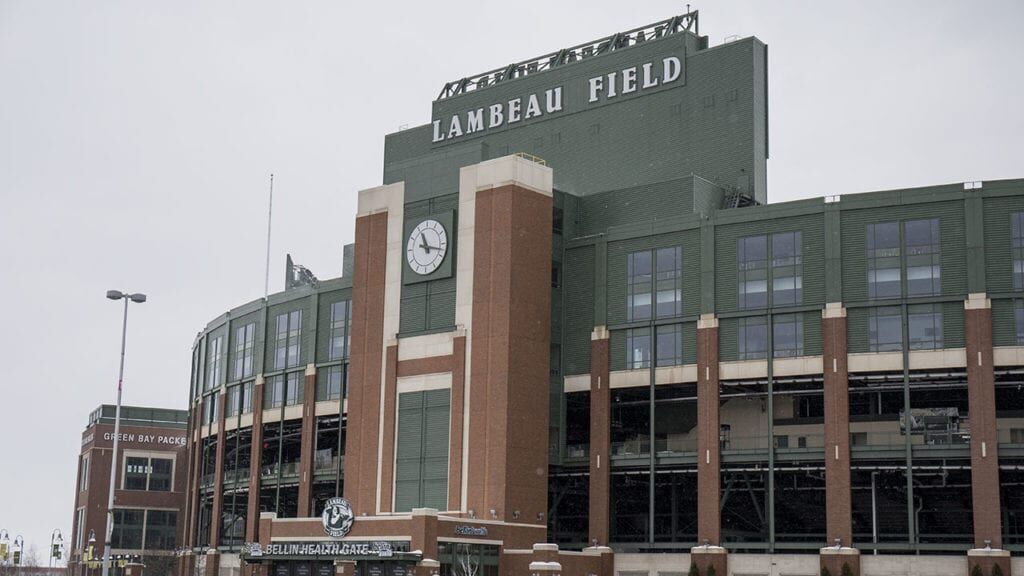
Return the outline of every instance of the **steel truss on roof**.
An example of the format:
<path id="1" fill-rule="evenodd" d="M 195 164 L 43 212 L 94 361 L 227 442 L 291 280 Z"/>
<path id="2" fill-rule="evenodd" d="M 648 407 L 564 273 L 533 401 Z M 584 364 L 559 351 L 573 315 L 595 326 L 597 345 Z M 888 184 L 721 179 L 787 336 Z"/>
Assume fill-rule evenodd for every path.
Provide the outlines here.
<path id="1" fill-rule="evenodd" d="M 699 37 L 698 11 L 694 10 L 678 16 L 574 46 L 499 68 L 446 83 L 436 100 L 441 100 L 477 90 L 509 80 L 533 74 L 641 43 L 646 41 L 681 32 L 691 32 Z"/>

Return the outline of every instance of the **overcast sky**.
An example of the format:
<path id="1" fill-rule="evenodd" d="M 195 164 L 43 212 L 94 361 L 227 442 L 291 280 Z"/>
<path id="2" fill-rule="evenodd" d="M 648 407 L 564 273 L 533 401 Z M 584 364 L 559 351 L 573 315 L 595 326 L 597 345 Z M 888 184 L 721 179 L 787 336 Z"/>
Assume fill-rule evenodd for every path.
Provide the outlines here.
<path id="1" fill-rule="evenodd" d="M 664 1 L 508 2 L 280 2 L 0 0 L 0 249 L 0 300 L 7 307 L 0 335 L 3 380 L 0 401 L 0 526 L 44 548 L 54 527 L 70 536 L 79 438 L 92 408 L 115 400 L 120 324 L 120 306 L 103 298 L 107 288 L 146 292 L 151 300 L 130 310 L 125 404 L 185 407 L 194 334 L 215 316 L 263 294 L 268 174 L 276 174 L 271 291 L 281 290 L 286 251 L 323 279 L 340 274 L 342 245 L 351 242 L 357 190 L 381 184 L 383 136 L 403 126 L 429 123 L 430 104 L 444 82 L 682 13 L 686 3 Z M 1019 30 L 1024 2 L 723 2 L 694 3 L 712 46 L 731 36 L 755 35 L 769 45 L 770 139 L 768 201 L 973 180 L 1024 177 L 1024 67 Z"/>

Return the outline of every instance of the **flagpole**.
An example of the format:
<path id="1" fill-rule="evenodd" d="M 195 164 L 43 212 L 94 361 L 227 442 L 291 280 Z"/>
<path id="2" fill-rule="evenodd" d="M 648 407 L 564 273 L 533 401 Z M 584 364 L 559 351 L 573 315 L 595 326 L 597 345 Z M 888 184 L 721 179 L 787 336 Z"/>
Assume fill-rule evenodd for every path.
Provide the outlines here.
<path id="1" fill-rule="evenodd" d="M 271 172 L 270 177 L 268 212 L 267 239 L 266 257 L 265 268 L 265 286 L 264 299 L 268 299 L 269 291 L 270 258 L 271 244 L 271 231 L 272 215 L 273 193 L 274 176 Z"/>

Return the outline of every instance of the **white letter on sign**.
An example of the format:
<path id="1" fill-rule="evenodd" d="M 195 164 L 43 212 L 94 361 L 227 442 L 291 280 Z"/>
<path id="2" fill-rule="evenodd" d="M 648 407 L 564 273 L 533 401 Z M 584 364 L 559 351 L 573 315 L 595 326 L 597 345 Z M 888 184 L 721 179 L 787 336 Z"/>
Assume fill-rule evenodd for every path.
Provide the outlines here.
<path id="1" fill-rule="evenodd" d="M 438 142 L 444 139 L 444 135 L 441 131 L 440 120 L 433 120 L 433 142 Z"/>
<path id="2" fill-rule="evenodd" d="M 590 94 L 588 102 L 592 103 L 598 100 L 598 91 L 603 90 L 603 77 L 600 76 L 589 79 L 589 94 Z"/>
<path id="3" fill-rule="evenodd" d="M 483 108 L 478 109 L 467 113 L 467 123 L 466 134 L 470 134 L 484 129 L 483 112 Z"/>
<path id="4" fill-rule="evenodd" d="M 489 111 L 489 128 L 493 128 L 501 126 L 504 121 L 504 116 L 502 106 L 501 104 L 495 104 L 490 106 Z"/>
<path id="5" fill-rule="evenodd" d="M 663 60 L 663 83 L 668 83 L 676 80 L 679 78 L 681 71 L 681 64 L 679 58 L 672 56 L 673 57 L 668 57 Z"/>

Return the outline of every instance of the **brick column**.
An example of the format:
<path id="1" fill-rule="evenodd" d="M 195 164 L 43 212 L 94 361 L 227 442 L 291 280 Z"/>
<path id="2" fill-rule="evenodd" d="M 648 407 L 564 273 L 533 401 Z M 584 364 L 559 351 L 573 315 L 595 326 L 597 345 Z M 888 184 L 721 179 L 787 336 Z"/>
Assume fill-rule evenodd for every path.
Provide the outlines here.
<path id="1" fill-rule="evenodd" d="M 995 394 L 994 386 L 991 302 L 984 293 L 970 294 L 965 303 L 964 317 L 970 429 L 971 433 L 971 457 L 974 542 L 976 548 L 984 548 L 987 540 L 992 548 L 998 549 L 1002 546 L 1000 515 L 1000 503 Z"/>
<path id="2" fill-rule="evenodd" d="M 591 338 L 590 398 L 589 495 L 589 541 L 598 545 L 605 545 L 609 542 L 610 528 L 610 459 L 611 443 L 610 439 L 611 399 L 609 384 L 610 368 L 609 360 L 610 348 L 609 332 L 605 326 L 594 327 Z"/>
<path id="3" fill-rule="evenodd" d="M 459 187 L 475 190 L 473 245 L 472 324 L 470 339 L 468 482 L 468 507 L 487 518 L 493 509 L 496 519 L 510 521 L 518 514 L 518 522 L 546 525 L 547 507 L 551 268 L 552 171 L 548 168 L 512 155 L 462 168 Z"/>
<path id="4" fill-rule="evenodd" d="M 313 457 L 316 439 L 316 418 L 315 414 L 316 394 L 316 368 L 314 364 L 307 364 L 304 376 L 304 389 L 299 474 L 299 480 L 297 510 L 297 517 L 308 517 L 312 513 L 311 496 L 314 470 Z"/>
<path id="5" fill-rule="evenodd" d="M 190 462 L 188 494 L 189 507 L 187 521 L 187 545 L 192 547 L 203 545 L 196 540 L 197 536 L 196 528 L 198 520 L 200 496 L 199 481 L 201 470 L 202 441 L 201 437 L 203 417 L 202 402 L 195 399 L 190 417 L 193 425 L 189 431 L 189 458 Z"/>
<path id="6" fill-rule="evenodd" d="M 378 450 L 380 423 L 382 372 L 384 348 L 385 287 L 389 214 L 386 209 L 357 216 L 355 228 L 354 269 L 352 295 L 352 322 L 348 416 L 346 438 L 344 494 L 351 504 L 356 515 L 376 514 Z"/>
<path id="7" fill-rule="evenodd" d="M 697 411 L 698 421 L 698 543 L 706 542 L 714 547 L 720 544 L 720 437 L 719 396 L 718 321 L 713 314 L 702 314 L 698 322 L 697 332 L 698 404 Z"/>
<path id="8" fill-rule="evenodd" d="M 826 522 L 827 544 L 831 545 L 838 539 L 844 547 L 852 547 L 852 514 L 851 509 L 849 415 L 847 354 L 847 323 L 846 312 L 841 303 L 828 303 L 823 311 L 822 317 L 825 457 L 826 483 Z"/>
<path id="9" fill-rule="evenodd" d="M 259 534 L 260 501 L 262 454 L 263 403 L 265 380 L 263 376 L 259 374 L 256 378 L 253 388 L 252 406 L 253 416 L 249 481 L 249 497 L 247 502 L 246 529 L 245 541 L 249 543 L 256 542 Z"/>
<path id="10" fill-rule="evenodd" d="M 223 465 L 225 450 L 225 414 L 226 392 L 222 387 L 218 395 L 218 425 L 213 488 L 210 540 L 209 545 L 211 549 L 215 549 L 219 544 L 221 525 L 221 512 L 223 497 Z"/>

